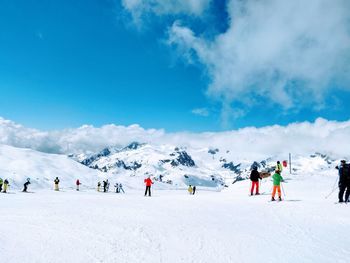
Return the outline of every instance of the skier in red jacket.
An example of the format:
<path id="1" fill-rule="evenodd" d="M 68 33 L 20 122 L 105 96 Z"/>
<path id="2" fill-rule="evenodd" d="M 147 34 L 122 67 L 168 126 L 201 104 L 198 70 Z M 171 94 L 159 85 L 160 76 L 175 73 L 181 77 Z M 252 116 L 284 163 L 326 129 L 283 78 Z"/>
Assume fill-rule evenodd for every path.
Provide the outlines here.
<path id="1" fill-rule="evenodd" d="M 145 196 L 147 195 L 147 191 L 150 197 L 151 195 L 151 186 L 153 183 L 149 175 L 148 178 L 144 180 L 145 185 L 146 184 Z"/>

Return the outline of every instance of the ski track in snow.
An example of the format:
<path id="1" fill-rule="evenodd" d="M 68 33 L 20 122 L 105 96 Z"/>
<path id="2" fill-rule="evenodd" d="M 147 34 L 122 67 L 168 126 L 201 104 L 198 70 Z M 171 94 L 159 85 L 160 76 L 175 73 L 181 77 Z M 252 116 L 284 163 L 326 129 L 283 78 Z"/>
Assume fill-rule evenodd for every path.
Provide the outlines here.
<path id="1" fill-rule="evenodd" d="M 292 178 L 284 187 L 287 195 L 282 202 L 269 203 L 271 182 L 263 179 L 261 189 L 266 195 L 247 197 L 250 182 L 246 181 L 240 182 L 221 192 L 199 191 L 194 197 L 185 191 L 156 190 L 151 198 L 143 196 L 143 191 L 130 191 L 125 194 L 106 193 L 98 193 L 92 190 L 77 192 L 68 189 L 64 192 L 34 189 L 35 193 L 30 195 L 18 192 L 13 195 L 0 194 L 1 205 L 0 222 L 2 231 L 0 238 L 1 262 L 43 262 L 47 263 L 66 262 L 148 262 L 156 263 L 175 262 L 329 262 L 348 262 L 350 255 L 350 239 L 349 235 L 350 223 L 350 205 L 334 205 L 336 192 L 329 199 L 324 198 L 334 181 L 334 177 L 318 177 Z"/>

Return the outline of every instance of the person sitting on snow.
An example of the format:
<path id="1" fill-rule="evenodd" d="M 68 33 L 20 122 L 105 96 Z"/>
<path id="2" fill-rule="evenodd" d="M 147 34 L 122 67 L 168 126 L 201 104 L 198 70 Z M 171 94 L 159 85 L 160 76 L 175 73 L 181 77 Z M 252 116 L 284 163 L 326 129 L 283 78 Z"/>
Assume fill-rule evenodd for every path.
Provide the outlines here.
<path id="1" fill-rule="evenodd" d="M 272 197 L 271 201 L 275 201 L 275 197 L 276 191 L 278 192 L 279 200 L 280 201 L 282 201 L 281 194 L 281 189 L 280 185 L 282 180 L 283 182 L 283 178 L 280 174 L 280 171 L 278 170 L 277 169 L 275 173 L 272 177 L 273 181 L 273 188 Z"/>
<path id="2" fill-rule="evenodd" d="M 24 182 L 24 187 L 23 192 L 27 192 L 28 185 L 32 183 L 30 183 L 30 178 L 27 178 L 27 180 L 25 184 Z"/>

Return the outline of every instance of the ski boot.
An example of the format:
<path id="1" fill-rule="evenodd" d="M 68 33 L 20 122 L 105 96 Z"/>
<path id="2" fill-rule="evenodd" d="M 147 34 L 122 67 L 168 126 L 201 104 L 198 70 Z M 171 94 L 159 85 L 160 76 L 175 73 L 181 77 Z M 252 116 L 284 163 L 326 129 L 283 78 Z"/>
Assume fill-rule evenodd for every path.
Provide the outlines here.
<path id="1" fill-rule="evenodd" d="M 279 197 L 279 201 L 282 201 L 282 199 L 283 198 Z"/>
<path id="2" fill-rule="evenodd" d="M 275 201 L 275 198 L 273 197 L 272 196 L 271 201 Z"/>

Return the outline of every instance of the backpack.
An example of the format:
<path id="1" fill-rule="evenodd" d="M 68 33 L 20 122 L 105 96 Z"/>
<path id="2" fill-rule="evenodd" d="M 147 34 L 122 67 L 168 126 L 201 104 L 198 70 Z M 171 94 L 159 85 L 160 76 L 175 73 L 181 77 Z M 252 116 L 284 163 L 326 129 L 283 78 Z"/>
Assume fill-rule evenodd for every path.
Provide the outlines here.
<path id="1" fill-rule="evenodd" d="M 343 177 L 349 180 L 350 180 L 350 164 L 345 164 L 342 169 L 342 173 Z"/>

